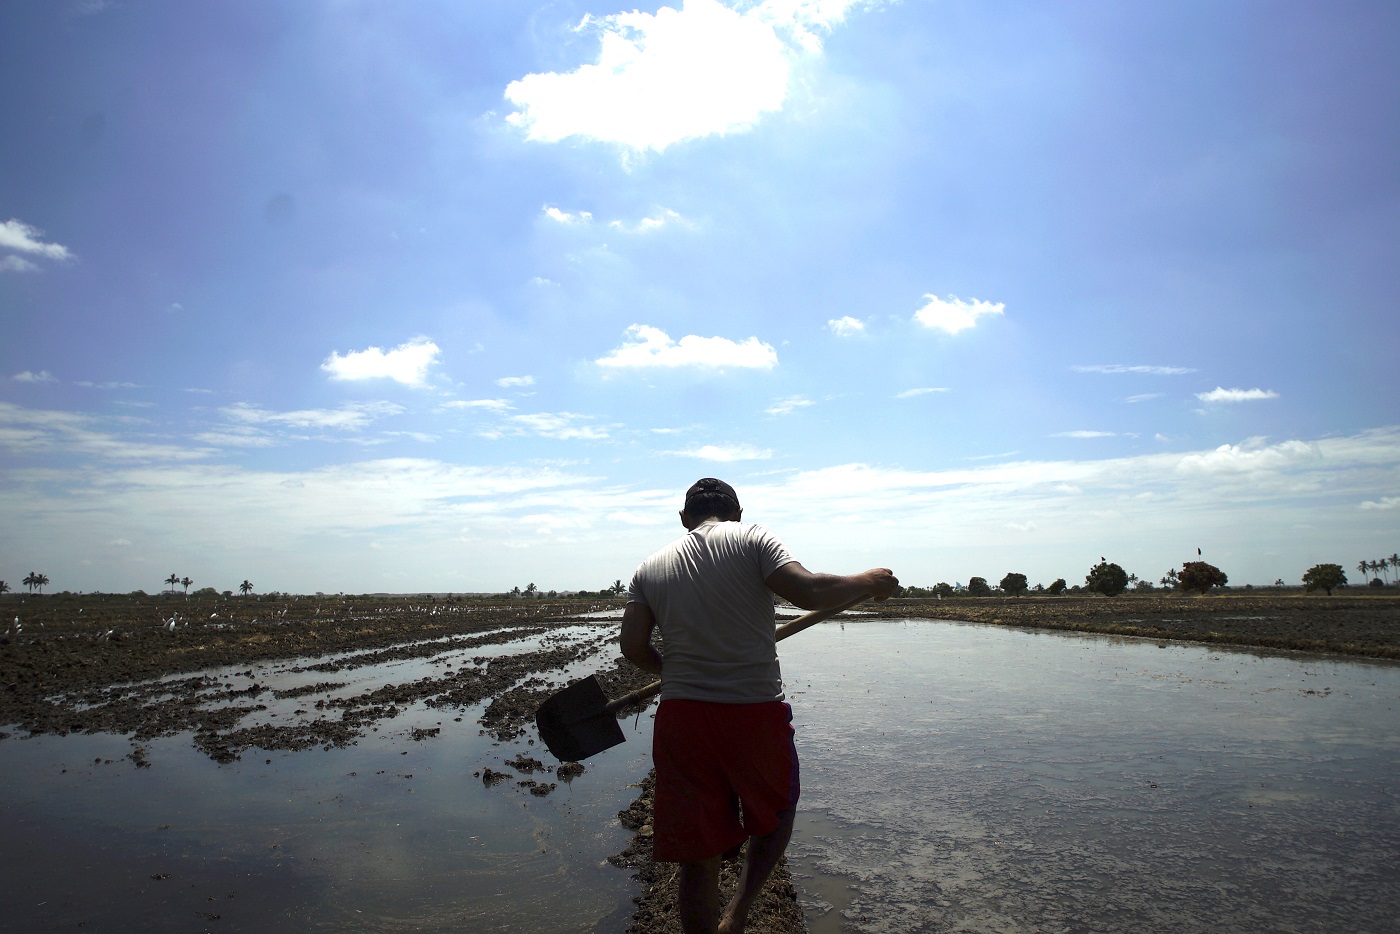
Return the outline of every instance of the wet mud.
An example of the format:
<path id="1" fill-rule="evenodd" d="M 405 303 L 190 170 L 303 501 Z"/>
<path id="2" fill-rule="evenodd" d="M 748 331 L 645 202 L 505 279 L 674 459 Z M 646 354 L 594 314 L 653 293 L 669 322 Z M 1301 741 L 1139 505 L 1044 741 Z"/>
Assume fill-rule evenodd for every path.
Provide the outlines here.
<path id="1" fill-rule="evenodd" d="M 964 621 L 996 625 L 1078 631 L 1123 636 L 1381 658 L 1400 659 L 1400 595 L 1392 588 L 1390 593 L 1355 592 L 1331 597 L 1319 594 L 1255 595 L 1238 591 L 1202 595 L 1168 594 L 1128 594 L 1112 597 L 1078 595 L 933 599 L 891 599 L 870 610 L 885 618 L 913 618 Z"/>

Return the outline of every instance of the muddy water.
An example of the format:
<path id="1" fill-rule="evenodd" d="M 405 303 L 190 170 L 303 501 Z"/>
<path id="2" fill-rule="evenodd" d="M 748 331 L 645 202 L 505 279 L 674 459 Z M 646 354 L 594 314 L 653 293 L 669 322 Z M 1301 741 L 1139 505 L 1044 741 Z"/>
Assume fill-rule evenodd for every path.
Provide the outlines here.
<path id="1" fill-rule="evenodd" d="M 248 750 L 236 761 L 220 764 L 193 747 L 188 733 L 141 742 L 143 768 L 132 759 L 132 740 L 113 735 L 15 736 L 0 742 L 0 874 L 0 931 L 403 931 L 622 932 L 635 888 L 625 872 L 604 862 L 631 837 L 615 818 L 638 794 L 631 787 L 649 768 L 649 744 L 644 736 L 599 757 L 574 781 L 510 764 L 522 756 L 553 761 L 527 738 L 499 743 L 478 728 L 482 705 L 452 710 L 416 704 L 374 727 L 349 747 L 287 751 Z M 252 680 L 279 691 L 333 676 L 339 685 L 320 693 L 327 698 L 386 682 L 406 683 L 433 672 L 471 664 L 470 656 L 527 651 L 538 639 L 456 651 L 449 645 L 432 658 L 393 661 L 329 675 L 306 671 L 316 658 L 208 672 L 216 682 Z M 252 715 L 274 723 L 298 719 L 308 698 L 269 699 L 267 709 Z M 477 773 L 487 766 L 512 776 L 487 788 Z M 536 779 L 558 786 L 539 797 L 517 782 Z M 557 630 L 550 639 L 594 638 L 594 629 Z"/>
<path id="2" fill-rule="evenodd" d="M 791 854 L 812 931 L 1392 931 L 1400 900 L 1391 878 L 1400 845 L 1400 666 L 1233 653 L 1210 648 L 945 623 L 857 621 L 816 627 L 781 647 L 803 753 L 804 806 Z M 625 873 L 604 863 L 630 836 L 615 820 L 649 766 L 649 717 L 623 724 L 630 742 L 594 758 L 572 783 L 508 765 L 523 755 L 549 760 L 529 736 L 503 743 L 479 732 L 481 705 L 457 709 L 415 704 L 373 725 L 350 746 L 266 752 L 255 748 L 222 765 L 193 747 L 189 733 L 142 741 L 141 768 L 127 736 L 13 736 L 0 742 L 0 930 L 169 931 L 623 931 L 634 890 Z M 478 656 L 527 652 L 545 641 L 599 639 L 597 627 L 582 626 L 483 647 L 458 647 L 448 639 L 433 655 L 323 672 L 316 657 L 209 672 L 218 684 L 256 682 L 282 692 L 326 682 L 314 695 L 272 696 L 248 718 L 283 724 L 314 716 L 314 701 L 462 669 Z M 533 777 L 559 786 L 542 798 L 516 783 Z M 475 774 L 486 766 L 513 775 L 488 789 Z M 598 665 L 596 657 L 554 674 L 561 680 Z"/>
<path id="3" fill-rule="evenodd" d="M 1400 857 L 1400 665 L 1252 654 L 1197 646 L 955 624 L 910 622 L 828 623 L 783 646 L 783 665 L 797 716 L 803 764 L 803 811 L 789 856 L 812 932 L 1314 931 L 1393 932 L 1400 917 L 1400 888 L 1393 879 Z"/>

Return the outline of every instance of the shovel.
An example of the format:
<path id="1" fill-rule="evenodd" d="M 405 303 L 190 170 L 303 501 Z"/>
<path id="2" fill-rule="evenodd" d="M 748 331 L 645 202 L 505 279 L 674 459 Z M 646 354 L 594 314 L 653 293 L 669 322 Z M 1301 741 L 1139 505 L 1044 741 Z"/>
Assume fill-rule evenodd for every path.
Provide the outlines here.
<path id="1" fill-rule="evenodd" d="M 647 700 L 661 692 L 662 682 L 658 681 L 609 702 L 596 676 L 590 676 L 570 685 L 547 699 L 536 711 L 536 724 L 539 735 L 551 753 L 562 762 L 577 762 L 626 741 L 616 717 L 618 711 Z M 810 612 L 775 628 L 775 637 L 779 641 L 832 617 L 867 598 L 863 596 L 837 607 Z"/>

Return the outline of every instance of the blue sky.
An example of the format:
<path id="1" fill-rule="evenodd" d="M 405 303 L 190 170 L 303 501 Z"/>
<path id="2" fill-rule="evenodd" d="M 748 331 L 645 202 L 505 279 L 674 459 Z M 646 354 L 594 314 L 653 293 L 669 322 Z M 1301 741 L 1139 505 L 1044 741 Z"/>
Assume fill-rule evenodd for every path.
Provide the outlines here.
<path id="1" fill-rule="evenodd" d="M 32 569 L 49 575 L 52 589 L 157 590 L 171 572 L 220 589 L 350 592 L 596 588 L 629 575 L 638 560 L 677 534 L 680 492 L 700 475 L 733 482 L 751 519 L 772 526 L 809 568 L 841 572 L 886 564 L 912 585 L 1025 572 L 1032 582 L 1079 581 L 1101 555 L 1152 581 L 1201 550 L 1237 583 L 1295 582 L 1311 564 L 1381 557 L 1400 547 L 1400 441 L 1395 314 L 1400 238 L 1400 7 L 1384 2 L 1041 3 L 674 0 L 673 5 L 558 2 L 21 2 L 0 4 L 0 514 L 0 576 L 13 586 Z"/>

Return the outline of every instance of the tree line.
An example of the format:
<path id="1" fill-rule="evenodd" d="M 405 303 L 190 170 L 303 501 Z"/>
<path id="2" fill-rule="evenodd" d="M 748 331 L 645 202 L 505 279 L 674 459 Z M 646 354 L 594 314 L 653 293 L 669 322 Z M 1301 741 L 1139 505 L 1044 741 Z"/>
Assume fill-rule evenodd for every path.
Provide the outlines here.
<path id="1" fill-rule="evenodd" d="M 1012 596 L 1032 594 L 1095 593 L 1112 597 L 1131 589 L 1138 592 L 1153 592 L 1159 585 L 1162 589 L 1204 594 L 1217 587 L 1226 587 L 1229 575 L 1204 560 L 1184 562 L 1180 569 L 1170 568 L 1156 584 L 1126 571 L 1119 565 L 1101 557 L 1100 562 L 1091 567 L 1082 585 L 1069 586 L 1064 578 L 1059 578 L 1047 587 L 1041 584 L 1031 587 L 1025 574 L 1008 572 L 994 589 L 984 577 L 972 577 L 967 584 L 941 582 L 930 587 L 905 586 L 900 589 L 899 596 L 934 596 L 945 598 L 960 594 L 977 597 L 1000 593 Z M 1321 589 L 1331 595 L 1333 590 L 1348 585 L 1346 575 L 1340 564 L 1325 563 L 1312 566 L 1303 576 L 1301 582 L 1308 593 Z M 1286 586 L 1281 578 L 1275 581 L 1276 588 Z M 1380 586 L 1382 582 L 1375 578 L 1371 586 Z"/>

